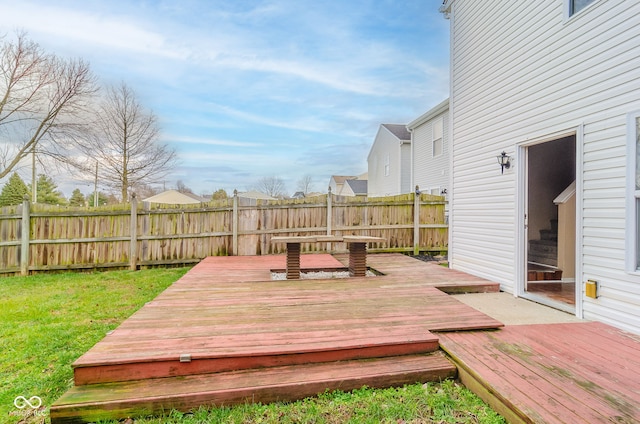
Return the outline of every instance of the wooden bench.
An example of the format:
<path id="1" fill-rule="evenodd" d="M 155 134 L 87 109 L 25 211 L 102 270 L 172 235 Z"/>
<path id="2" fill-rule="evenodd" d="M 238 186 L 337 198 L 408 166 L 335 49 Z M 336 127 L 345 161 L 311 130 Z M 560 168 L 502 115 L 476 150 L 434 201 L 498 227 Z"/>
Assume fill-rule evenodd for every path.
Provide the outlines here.
<path id="1" fill-rule="evenodd" d="M 363 236 L 293 236 L 272 237 L 270 242 L 277 243 L 286 243 L 287 252 L 286 255 L 286 279 L 300 279 L 300 256 L 301 250 L 300 245 L 303 243 L 313 243 L 346 242 L 349 250 L 349 272 L 351 276 L 358 277 L 362 277 L 366 276 L 367 264 L 366 266 L 367 243 L 386 241 L 383 237 Z"/>

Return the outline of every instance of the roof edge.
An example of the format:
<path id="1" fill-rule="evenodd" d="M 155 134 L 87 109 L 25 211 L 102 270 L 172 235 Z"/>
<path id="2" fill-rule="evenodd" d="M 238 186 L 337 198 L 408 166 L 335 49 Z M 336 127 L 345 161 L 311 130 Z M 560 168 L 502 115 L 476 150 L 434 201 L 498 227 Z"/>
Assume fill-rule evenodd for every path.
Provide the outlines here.
<path id="1" fill-rule="evenodd" d="M 408 130 L 411 131 L 422 124 L 449 109 L 449 98 L 447 98 L 414 120 L 410 122 L 406 125 Z"/>

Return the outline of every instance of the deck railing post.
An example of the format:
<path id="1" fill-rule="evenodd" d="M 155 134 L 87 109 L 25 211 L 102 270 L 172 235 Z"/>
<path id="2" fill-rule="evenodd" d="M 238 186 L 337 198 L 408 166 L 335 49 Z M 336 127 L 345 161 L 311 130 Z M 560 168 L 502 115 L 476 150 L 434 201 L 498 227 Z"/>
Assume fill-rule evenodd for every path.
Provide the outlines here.
<path id="1" fill-rule="evenodd" d="M 131 204 L 130 223 L 130 250 L 129 254 L 130 270 L 137 270 L 137 201 L 135 193 L 132 192 L 130 206 Z"/>
<path id="2" fill-rule="evenodd" d="M 237 257 L 238 253 L 238 190 L 234 190 L 232 220 L 232 255 Z"/>
<path id="3" fill-rule="evenodd" d="M 21 232 L 21 240 L 20 261 L 21 275 L 25 276 L 28 274 L 29 258 L 30 230 L 30 207 L 29 196 L 25 195 L 23 199 L 22 211 Z"/>
<path id="4" fill-rule="evenodd" d="M 415 188 L 414 199 L 414 222 L 413 245 L 413 255 L 419 255 L 420 247 L 420 201 L 421 195 L 418 184 Z"/>

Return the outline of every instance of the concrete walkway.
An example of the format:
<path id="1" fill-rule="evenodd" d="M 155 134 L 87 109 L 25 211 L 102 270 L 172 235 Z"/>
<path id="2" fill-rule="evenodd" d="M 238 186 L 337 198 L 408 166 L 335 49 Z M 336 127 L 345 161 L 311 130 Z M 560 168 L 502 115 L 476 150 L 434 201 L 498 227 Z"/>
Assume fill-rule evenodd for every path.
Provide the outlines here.
<path id="1" fill-rule="evenodd" d="M 516 298 L 511 294 L 504 292 L 496 293 L 476 293 L 455 295 L 456 299 L 497 320 L 507 325 L 540 324 L 582 322 L 584 321 L 572 315 L 540 304 L 523 298 Z"/>

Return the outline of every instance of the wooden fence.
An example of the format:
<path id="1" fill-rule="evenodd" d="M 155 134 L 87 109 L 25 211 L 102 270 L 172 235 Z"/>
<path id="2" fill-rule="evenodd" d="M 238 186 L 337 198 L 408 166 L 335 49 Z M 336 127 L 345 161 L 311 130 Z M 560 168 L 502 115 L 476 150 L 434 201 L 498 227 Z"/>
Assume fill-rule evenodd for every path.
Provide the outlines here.
<path id="1" fill-rule="evenodd" d="M 441 252 L 447 250 L 448 229 L 445 223 L 445 202 L 443 197 L 411 194 L 380 198 L 350 198 L 330 194 L 301 200 L 263 201 L 238 197 L 207 204 L 182 206 L 154 205 L 133 201 L 129 204 L 96 208 L 55 207 L 37 204 L 31 205 L 27 199 L 21 206 L 0 208 L 0 274 L 27 274 L 37 272 L 78 269 L 117 268 L 137 269 L 143 267 L 193 263 L 211 255 L 258 255 L 283 253 L 284 246 L 270 243 L 271 236 L 334 235 L 366 235 L 382 237 L 387 241 L 370 246 L 369 251 L 424 252 Z M 347 251 L 343 243 L 303 244 L 302 251 Z"/>

